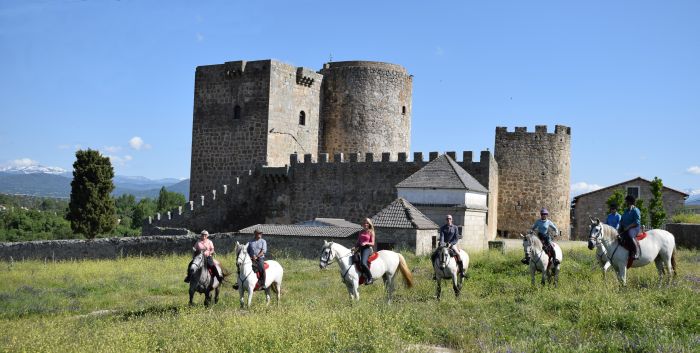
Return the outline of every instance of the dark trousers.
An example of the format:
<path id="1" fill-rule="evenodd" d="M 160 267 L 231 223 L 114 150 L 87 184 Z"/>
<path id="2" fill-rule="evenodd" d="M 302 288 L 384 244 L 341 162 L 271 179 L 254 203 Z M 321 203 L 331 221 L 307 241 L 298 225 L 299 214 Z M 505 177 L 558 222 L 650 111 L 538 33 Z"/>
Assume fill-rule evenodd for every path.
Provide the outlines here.
<path id="1" fill-rule="evenodd" d="M 542 233 L 538 233 L 539 240 L 540 239 L 543 243 L 543 248 L 550 258 L 556 257 L 555 256 L 555 254 L 554 249 L 552 243 L 551 237 L 547 234 Z"/>
<path id="2" fill-rule="evenodd" d="M 258 257 L 256 261 L 255 260 L 256 268 L 256 272 L 260 273 L 259 283 L 261 283 L 261 287 L 265 287 L 266 274 L 264 268 L 264 257 Z"/>
<path id="3" fill-rule="evenodd" d="M 206 264 L 208 268 L 212 269 L 212 273 L 218 278 L 221 278 L 222 276 L 218 271 L 218 270 L 215 264 L 212 256 L 207 256 L 206 259 Z"/>
<path id="4" fill-rule="evenodd" d="M 370 246 L 363 246 L 360 250 L 360 257 L 361 261 L 360 262 L 362 269 L 365 274 L 366 278 L 372 278 L 371 274 L 370 269 L 368 265 L 368 260 L 371 255 L 372 255 L 373 251 L 372 247 Z"/>

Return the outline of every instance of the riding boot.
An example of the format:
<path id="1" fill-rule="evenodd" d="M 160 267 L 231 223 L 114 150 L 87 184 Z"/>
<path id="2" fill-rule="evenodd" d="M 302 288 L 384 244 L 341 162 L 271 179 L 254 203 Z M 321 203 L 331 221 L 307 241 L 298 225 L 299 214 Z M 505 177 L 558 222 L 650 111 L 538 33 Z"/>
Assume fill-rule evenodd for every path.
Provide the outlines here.
<path id="1" fill-rule="evenodd" d="M 634 245 L 634 253 L 632 258 L 635 260 L 639 259 L 640 255 L 640 249 L 638 241 L 635 239 L 633 239 L 632 242 Z"/>
<path id="2" fill-rule="evenodd" d="M 373 283 L 373 280 L 372 275 L 370 271 L 367 271 L 365 274 L 365 285 L 369 285 Z"/>
<path id="3" fill-rule="evenodd" d="M 266 274 L 264 270 L 260 272 L 260 279 L 259 277 L 260 288 L 261 290 L 265 290 L 266 276 Z"/>
<path id="4" fill-rule="evenodd" d="M 463 263 L 461 260 L 457 262 L 458 266 L 459 274 L 461 277 L 466 277 L 464 272 Z"/>

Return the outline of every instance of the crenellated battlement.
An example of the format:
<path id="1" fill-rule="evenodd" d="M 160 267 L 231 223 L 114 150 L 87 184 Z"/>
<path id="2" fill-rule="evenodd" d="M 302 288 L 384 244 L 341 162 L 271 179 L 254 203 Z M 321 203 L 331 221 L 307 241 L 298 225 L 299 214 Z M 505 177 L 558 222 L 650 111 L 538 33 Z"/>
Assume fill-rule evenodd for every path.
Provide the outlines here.
<path id="1" fill-rule="evenodd" d="M 528 127 L 515 127 L 513 131 L 509 132 L 507 127 L 498 126 L 500 127 L 496 127 L 496 136 L 504 134 L 521 134 L 528 133 Z M 550 134 L 554 135 L 571 135 L 571 128 L 567 126 L 561 125 L 556 125 L 553 133 Z M 530 134 L 549 134 L 547 125 L 535 125 L 535 132 L 530 132 Z"/>
<path id="2" fill-rule="evenodd" d="M 372 153 L 351 153 L 347 154 L 341 153 L 335 153 L 332 157 L 329 153 L 307 154 L 302 155 L 296 154 L 290 154 L 290 165 L 293 166 L 299 164 L 319 164 L 342 163 L 415 163 L 420 164 L 429 162 L 437 158 L 442 152 L 433 151 L 428 153 L 428 160 L 424 158 L 425 154 L 422 152 L 414 152 L 411 159 L 408 158 L 409 154 L 405 152 L 400 152 L 396 153 L 390 152 L 384 152 L 379 155 Z M 479 152 L 479 161 L 473 159 L 474 151 L 463 151 L 461 155 L 461 159 L 458 160 L 456 151 L 448 151 L 443 153 L 448 155 L 455 161 L 461 164 L 472 164 L 490 160 L 492 153 L 488 150 Z"/>

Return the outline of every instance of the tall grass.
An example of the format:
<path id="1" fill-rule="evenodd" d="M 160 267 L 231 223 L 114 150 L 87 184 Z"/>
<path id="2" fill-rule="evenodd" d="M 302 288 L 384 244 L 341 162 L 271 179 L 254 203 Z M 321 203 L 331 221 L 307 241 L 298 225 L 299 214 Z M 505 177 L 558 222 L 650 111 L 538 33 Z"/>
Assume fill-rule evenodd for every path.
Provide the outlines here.
<path id="1" fill-rule="evenodd" d="M 405 255 L 416 279 L 416 288 L 407 289 L 397 281 L 398 287 L 393 305 L 385 305 L 382 283 L 362 287 L 360 303 L 350 302 L 336 265 L 325 271 L 319 270 L 318 261 L 294 258 L 277 258 L 285 269 L 281 306 L 265 307 L 263 293 L 256 292 L 251 310 L 239 310 L 238 294 L 227 283 L 217 304 L 207 308 L 202 306 L 203 297 L 198 295 L 194 308 L 187 305 L 187 285 L 182 282 L 188 257 L 129 258 L 107 261 L 42 262 L 32 261 L 0 264 L 0 351 L 52 351 L 141 352 L 145 351 L 328 352 L 364 352 L 423 351 L 427 345 L 470 351 L 694 351 L 700 342 L 700 253 L 696 251 L 679 251 L 678 259 L 680 274 L 670 288 L 657 288 L 654 266 L 632 270 L 627 289 L 619 289 L 613 274 L 604 280 L 593 260 L 594 253 L 586 250 L 566 250 L 559 288 L 531 286 L 525 267 L 518 262 L 521 252 L 472 254 L 468 278 L 460 299 L 445 291 L 441 302 L 435 301 L 429 258 Z M 234 257 L 222 256 L 220 260 L 235 273 Z"/>

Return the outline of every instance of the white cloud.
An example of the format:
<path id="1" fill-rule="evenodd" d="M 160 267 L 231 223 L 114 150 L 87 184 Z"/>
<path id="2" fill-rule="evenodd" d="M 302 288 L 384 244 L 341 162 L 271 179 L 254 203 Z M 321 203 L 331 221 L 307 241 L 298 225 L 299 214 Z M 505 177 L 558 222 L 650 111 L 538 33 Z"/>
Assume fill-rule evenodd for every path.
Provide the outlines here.
<path id="1" fill-rule="evenodd" d="M 601 189 L 603 187 L 602 186 L 595 184 L 589 184 L 585 182 L 579 182 L 571 185 L 571 194 L 575 196 L 581 194 Z"/>
<path id="2" fill-rule="evenodd" d="M 111 153 L 115 153 L 119 152 L 122 148 L 121 146 L 106 146 L 103 148 L 105 152 Z"/>
<path id="3" fill-rule="evenodd" d="M 13 160 L 8 163 L 8 166 L 21 168 L 22 167 L 27 167 L 39 165 L 39 162 L 33 160 L 29 158 L 20 158 L 22 159 Z"/>
<path id="4" fill-rule="evenodd" d="M 700 166 L 690 166 L 686 171 L 691 174 L 700 175 Z"/>
<path id="5" fill-rule="evenodd" d="M 695 189 L 693 190 L 689 190 L 689 194 L 692 195 L 696 195 L 700 194 L 700 189 Z"/>
<path id="6" fill-rule="evenodd" d="M 129 161 L 133 160 L 133 157 L 129 155 L 126 155 L 123 157 L 118 156 L 114 155 L 107 155 L 113 165 L 122 166 L 126 165 Z"/>
<path id="7" fill-rule="evenodd" d="M 141 137 L 137 136 L 133 136 L 129 141 L 129 146 L 135 150 L 148 149 L 152 148 L 150 144 L 146 144 Z"/>

